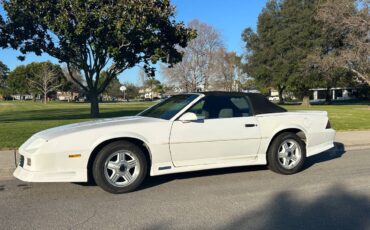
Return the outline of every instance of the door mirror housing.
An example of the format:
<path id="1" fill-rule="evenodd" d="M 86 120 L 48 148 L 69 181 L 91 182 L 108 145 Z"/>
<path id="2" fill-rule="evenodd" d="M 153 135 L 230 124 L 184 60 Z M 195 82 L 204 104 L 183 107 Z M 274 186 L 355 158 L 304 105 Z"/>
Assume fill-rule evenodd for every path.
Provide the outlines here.
<path id="1" fill-rule="evenodd" d="M 182 115 L 179 119 L 179 121 L 186 122 L 197 121 L 198 119 L 197 115 L 195 113 L 191 112 L 186 112 L 186 113 Z"/>

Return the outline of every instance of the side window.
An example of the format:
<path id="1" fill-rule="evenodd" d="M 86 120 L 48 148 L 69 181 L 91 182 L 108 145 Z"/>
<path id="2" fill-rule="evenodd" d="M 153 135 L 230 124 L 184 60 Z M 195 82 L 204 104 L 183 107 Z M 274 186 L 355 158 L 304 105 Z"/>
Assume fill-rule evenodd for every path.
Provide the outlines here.
<path id="1" fill-rule="evenodd" d="M 223 96 L 222 100 L 220 97 L 220 101 L 218 111 L 218 117 L 216 118 L 226 118 L 245 117 L 250 116 L 249 104 L 246 97 L 241 95 L 241 96 L 235 95 L 237 96 Z"/>
<path id="2" fill-rule="evenodd" d="M 204 105 L 205 101 L 206 100 L 202 99 L 199 101 L 188 110 L 187 112 L 191 112 L 196 114 L 199 120 L 200 119 L 208 119 L 208 117 L 205 110 L 203 110 Z"/>
<path id="3" fill-rule="evenodd" d="M 235 116 L 238 117 L 245 117 L 250 116 L 250 111 L 249 104 L 246 97 L 242 96 L 240 97 L 231 97 L 230 100 L 232 103 L 236 108 L 236 112 Z"/>
<path id="4" fill-rule="evenodd" d="M 199 119 L 217 119 L 224 118 L 245 117 L 250 116 L 250 110 L 248 101 L 245 96 L 236 96 L 214 95 L 209 95 L 202 99 L 190 108 L 187 112 L 192 112 L 196 114 Z"/>

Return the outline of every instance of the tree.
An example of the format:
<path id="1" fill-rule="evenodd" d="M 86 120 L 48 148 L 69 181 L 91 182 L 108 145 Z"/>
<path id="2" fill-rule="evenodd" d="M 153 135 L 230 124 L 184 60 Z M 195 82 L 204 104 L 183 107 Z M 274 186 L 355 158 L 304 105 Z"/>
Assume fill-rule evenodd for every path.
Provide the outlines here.
<path id="1" fill-rule="evenodd" d="M 36 94 L 43 95 L 44 103 L 46 103 L 46 99 L 49 94 L 57 89 L 62 85 L 65 84 L 65 79 L 62 70 L 59 65 L 48 62 L 33 62 L 29 64 L 17 66 L 14 70 L 10 72 L 7 79 L 5 83 L 7 87 L 8 94 L 20 94 L 20 97 L 25 94 L 32 94 L 35 99 Z"/>
<path id="2" fill-rule="evenodd" d="M 3 97 L 5 93 L 6 94 L 7 89 L 5 88 L 7 88 L 6 84 L 6 80 L 9 73 L 9 69 L 4 63 L 0 61 L 0 94 L 3 94 Z"/>
<path id="3" fill-rule="evenodd" d="M 322 33 L 326 36 L 323 45 L 318 49 L 314 51 L 310 60 L 322 69 L 333 72 L 335 69 L 346 68 L 353 72 L 360 79 L 370 84 L 370 61 L 369 57 L 370 51 L 370 40 L 369 36 L 370 30 L 370 0 L 327 0 L 320 3 L 317 18 L 323 24 Z"/>
<path id="4" fill-rule="evenodd" d="M 152 78 L 148 78 L 144 83 L 144 88 L 148 88 L 150 89 L 151 99 L 152 101 L 153 99 L 153 94 L 156 93 L 163 93 L 163 86 L 159 80 Z"/>
<path id="5" fill-rule="evenodd" d="M 1 80 L 5 80 L 7 75 L 8 75 L 9 71 L 9 69 L 4 63 L 0 61 L 0 78 Z"/>
<path id="6" fill-rule="evenodd" d="M 122 97 L 122 92 L 120 91 L 120 87 L 122 86 L 118 78 L 116 76 L 109 84 L 106 88 L 103 93 L 104 94 L 110 97 L 114 97 L 119 98 L 117 97 Z M 105 80 L 108 76 L 107 72 L 103 71 L 99 80 L 101 81 L 100 84 L 103 84 Z"/>
<path id="7" fill-rule="evenodd" d="M 62 70 L 63 74 L 65 78 L 65 81 L 63 81 L 63 85 L 60 88 L 61 90 L 66 92 L 66 91 L 82 93 L 83 91 L 79 85 L 74 81 L 68 71 L 67 67 L 64 67 Z M 83 85 L 85 85 L 84 78 L 78 70 L 74 69 L 72 71 L 73 76 L 77 79 L 78 82 L 82 82 Z"/>
<path id="8" fill-rule="evenodd" d="M 241 81 L 240 77 L 241 73 L 240 68 L 241 70 L 241 58 L 234 52 L 228 52 L 224 49 L 220 49 L 214 54 L 215 62 L 214 73 L 212 74 L 214 77 L 214 83 L 215 87 L 227 91 L 231 91 L 235 90 L 235 87 L 241 88 Z M 237 83 L 240 85 L 236 86 L 236 84 Z"/>
<path id="9" fill-rule="evenodd" d="M 182 61 L 170 68 L 163 67 L 162 70 L 169 83 L 175 85 L 184 91 L 189 92 L 194 92 L 201 88 L 205 91 L 207 91 L 210 85 L 210 81 L 211 75 L 215 66 L 215 54 L 219 49 L 223 47 L 220 35 L 214 28 L 197 20 L 194 20 L 189 23 L 189 27 L 197 31 L 197 37 L 189 43 L 187 47 L 179 50 L 184 53 Z"/>
<path id="10" fill-rule="evenodd" d="M 15 94 L 19 94 L 20 96 L 21 101 L 23 99 L 22 95 L 26 94 L 30 92 L 28 78 L 29 72 L 26 66 L 24 65 L 20 65 L 10 72 L 7 78 L 6 83 L 7 88 L 8 92 L 10 95 Z"/>
<path id="11" fill-rule="evenodd" d="M 139 87 L 138 87 L 135 85 L 131 83 L 128 83 L 124 84 L 126 87 L 125 96 L 127 100 L 129 100 L 137 98 L 139 95 Z"/>
<path id="12" fill-rule="evenodd" d="M 172 64 L 180 61 L 182 55 L 174 46 L 185 48 L 188 42 L 196 34 L 181 23 L 175 22 L 174 17 L 175 8 L 171 5 L 169 0 L 155 0 L 151 1 L 143 0 L 134 1 L 130 0 L 93 0 L 87 1 L 65 0 L 39 1 L 27 0 L 11 0 L 3 2 L 7 17 L 1 31 L 0 46 L 17 48 L 24 54 L 32 51 L 38 55 L 46 53 L 66 64 L 70 77 L 88 94 L 91 105 L 91 116 L 96 118 L 99 114 L 98 96 L 104 91 L 111 81 L 124 71 L 140 63 L 144 63 L 145 69 L 153 74 L 153 69 L 148 66 L 160 61 Z M 73 69 L 80 70 L 84 78 L 83 83 L 74 76 Z M 106 71 L 108 77 L 99 85 L 101 71 Z"/>
<path id="13" fill-rule="evenodd" d="M 243 89 L 249 90 L 253 90 L 258 88 L 258 84 L 257 86 L 255 79 L 251 78 L 247 79 L 246 81 L 244 81 L 242 85 Z"/>
<path id="14" fill-rule="evenodd" d="M 287 48 L 286 57 L 284 60 L 289 71 L 288 84 L 288 89 L 296 94 L 295 95 L 303 99 L 302 106 L 309 106 L 310 88 L 316 87 L 320 86 L 320 77 L 312 66 L 305 65 L 305 61 L 310 52 L 321 45 L 323 37 L 322 34 L 322 25 L 316 18 L 319 0 L 312 0 L 308 1 L 304 0 L 285 0 L 282 5 L 281 12 L 284 24 L 282 40 Z"/>
<path id="15" fill-rule="evenodd" d="M 267 2 L 266 6 L 262 11 L 258 18 L 257 31 L 255 32 L 250 28 L 245 29 L 242 35 L 243 40 L 246 44 L 246 51 L 245 56 L 247 60 L 247 63 L 244 68 L 246 73 L 250 76 L 254 78 L 257 84 L 266 87 L 273 87 L 277 89 L 279 93 L 279 100 L 281 104 L 284 103 L 283 97 L 283 93 L 287 86 L 287 80 L 290 73 L 285 60 L 286 52 L 283 52 L 286 50 L 281 31 L 284 27 L 283 23 L 283 19 L 281 15 L 281 2 L 274 0 Z"/>
<path id="16" fill-rule="evenodd" d="M 113 79 L 107 87 L 105 91 L 110 97 L 116 97 L 114 98 L 122 97 L 122 91 L 120 89 L 121 85 L 122 86 L 118 78 L 116 77 L 117 78 Z"/>
<path id="17" fill-rule="evenodd" d="M 49 93 L 53 92 L 59 88 L 63 85 L 63 74 L 61 69 L 58 65 L 54 65 L 49 62 L 43 62 L 41 63 L 32 63 L 27 66 L 30 75 L 27 80 L 29 81 L 29 85 L 34 92 L 37 92 L 43 95 L 43 103 L 46 104 L 47 102 L 47 98 Z"/>
<path id="18" fill-rule="evenodd" d="M 318 46 L 321 38 L 320 29 L 321 25 L 315 18 L 318 0 L 285 0 L 281 1 L 275 0 L 270 0 L 259 16 L 258 20 L 257 31 L 247 28 L 242 35 L 243 39 L 246 43 L 246 55 L 247 62 L 245 70 L 248 74 L 256 80 L 258 84 L 276 88 L 279 92 L 280 103 L 283 103 L 283 91 L 287 89 L 295 92 L 299 97 L 303 98 L 304 104 L 309 104 L 309 89 L 314 86 L 317 81 L 315 72 L 311 67 L 307 67 L 304 63 L 305 59 L 311 50 Z"/>

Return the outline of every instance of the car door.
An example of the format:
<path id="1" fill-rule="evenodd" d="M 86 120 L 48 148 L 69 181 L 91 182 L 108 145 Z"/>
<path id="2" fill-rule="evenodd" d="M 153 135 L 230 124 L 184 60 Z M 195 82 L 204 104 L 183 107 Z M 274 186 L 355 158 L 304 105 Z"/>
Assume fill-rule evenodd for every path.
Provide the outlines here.
<path id="1" fill-rule="evenodd" d="M 172 127 L 170 137 L 170 149 L 173 162 L 176 167 L 181 166 L 188 166 L 206 164 L 214 164 L 233 161 L 237 161 L 256 157 L 260 145 L 261 135 L 257 119 L 252 115 L 250 106 L 247 98 L 243 95 L 237 95 L 233 96 L 225 95 L 208 95 L 191 107 L 187 112 L 194 112 L 197 116 L 199 120 L 191 122 L 174 121 Z"/>

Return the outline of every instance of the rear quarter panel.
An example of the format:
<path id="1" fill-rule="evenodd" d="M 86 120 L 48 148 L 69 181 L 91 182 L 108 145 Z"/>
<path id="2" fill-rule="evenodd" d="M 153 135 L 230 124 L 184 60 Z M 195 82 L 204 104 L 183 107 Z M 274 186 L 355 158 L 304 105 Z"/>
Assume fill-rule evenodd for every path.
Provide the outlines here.
<path id="1" fill-rule="evenodd" d="M 262 114 L 256 116 L 259 122 L 260 127 L 262 136 L 261 150 L 266 154 L 268 147 L 275 135 L 284 130 L 291 129 L 299 129 L 304 133 L 305 137 L 307 156 L 310 156 L 332 147 L 334 139 L 335 133 L 334 129 L 326 129 L 326 125 L 328 121 L 327 112 L 323 111 L 301 111 L 297 112 L 288 112 L 280 113 Z"/>

